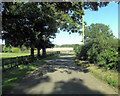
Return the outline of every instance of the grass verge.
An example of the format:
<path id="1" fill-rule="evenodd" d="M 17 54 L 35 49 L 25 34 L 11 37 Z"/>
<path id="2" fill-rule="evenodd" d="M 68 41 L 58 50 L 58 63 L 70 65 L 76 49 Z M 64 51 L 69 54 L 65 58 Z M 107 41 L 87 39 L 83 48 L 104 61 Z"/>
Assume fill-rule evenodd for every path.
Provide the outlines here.
<path id="1" fill-rule="evenodd" d="M 20 82 L 24 76 L 25 77 L 27 75 L 36 68 L 43 65 L 41 65 L 41 64 L 48 61 L 49 60 L 56 57 L 57 56 L 61 55 L 59 54 L 55 54 L 57 55 L 50 56 L 45 58 L 41 60 L 38 60 L 34 62 L 30 63 L 26 65 L 20 65 L 19 68 L 15 68 L 11 70 L 9 70 L 5 72 L 2 73 L 2 93 L 5 94 L 9 92 L 15 85 L 16 87 L 16 84 Z"/>
<path id="2" fill-rule="evenodd" d="M 93 65 L 95 64 L 91 64 L 89 68 L 88 66 L 89 72 L 90 72 L 96 77 L 108 84 L 112 87 L 117 91 L 118 89 L 118 72 L 115 72 L 112 70 L 107 71 L 103 68 L 98 68 L 100 67 Z"/>
<path id="3" fill-rule="evenodd" d="M 96 64 L 91 64 L 87 61 L 82 61 L 75 58 L 75 55 L 73 55 L 74 59 L 76 65 L 79 66 L 80 69 L 84 71 L 84 70 L 88 70 L 86 71 L 92 73 L 95 77 L 107 84 L 108 84 L 113 88 L 114 88 L 115 91 L 118 92 L 118 72 L 117 72 L 114 70 L 105 70 L 105 68 L 101 68 L 95 65 Z"/>

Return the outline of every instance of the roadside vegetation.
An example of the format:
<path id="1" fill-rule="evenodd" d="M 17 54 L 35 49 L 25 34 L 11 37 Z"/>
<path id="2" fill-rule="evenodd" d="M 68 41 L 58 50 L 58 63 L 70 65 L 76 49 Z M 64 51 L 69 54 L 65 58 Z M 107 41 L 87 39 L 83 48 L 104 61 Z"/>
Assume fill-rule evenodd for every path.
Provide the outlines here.
<path id="1" fill-rule="evenodd" d="M 42 54 L 42 57 L 46 57 L 46 49 L 49 48 L 53 48 L 54 46 L 50 40 L 50 39 L 54 39 L 56 37 L 56 33 L 60 32 L 60 30 L 69 32 L 69 34 L 79 32 L 77 33 L 83 34 L 80 30 L 82 26 L 82 16 L 86 14 L 85 13 L 84 10 L 89 9 L 95 11 L 97 11 L 100 7 L 104 7 L 108 5 L 110 3 L 108 2 L 92 2 L 94 3 L 88 2 L 52 2 L 54 3 L 48 2 L 2 2 L 2 33 L 2 37 L 5 41 L 5 45 L 1 51 L 5 53 L 1 53 L 3 58 L 30 55 L 34 60 L 36 53 L 39 58 Z M 86 27 L 85 32 L 85 45 L 69 45 L 55 46 L 58 47 L 74 47 L 75 53 L 76 56 L 78 60 L 87 60 L 100 68 L 105 68 L 106 72 L 108 72 L 108 70 L 115 70 L 118 72 L 117 67 L 118 69 L 118 54 L 117 50 L 118 50 L 116 45 L 117 41 L 109 30 L 108 26 L 101 24 L 92 24 L 91 26 Z M 57 55 L 49 57 L 48 58 L 36 61 L 27 65 L 21 65 L 20 64 L 19 69 L 14 69 L 10 71 L 3 72 L 3 77 L 2 79 L 3 83 L 2 85 L 3 89 L 3 93 L 5 93 L 15 86 L 23 77 L 39 66 L 44 62 L 55 57 Z M 66 50 L 61 52 L 65 53 L 73 52 L 72 50 L 66 51 Z M 116 87 L 116 83 L 109 83 L 111 84 Z M 84 22 L 85 24 L 86 26 L 86 22 Z M 92 68 L 91 71 L 92 73 Z"/>
<path id="2" fill-rule="evenodd" d="M 118 62 L 120 58 L 118 58 L 118 47 L 119 47 L 118 43 L 118 39 L 114 37 L 111 31 L 110 30 L 109 26 L 102 24 L 98 24 L 98 23 L 96 24 L 92 24 L 89 26 L 85 28 L 85 44 L 83 45 L 75 46 L 74 48 L 75 54 L 77 58 L 77 60 L 80 60 L 78 64 L 79 65 L 81 61 L 88 61 L 88 63 L 89 71 L 91 72 L 96 76 L 101 79 L 105 81 L 109 84 L 117 88 L 118 88 L 118 74 L 119 72 L 118 67 Z M 85 66 L 84 64 L 83 62 L 83 66 Z"/>
<path id="3" fill-rule="evenodd" d="M 43 63 L 46 62 L 51 59 L 56 57 L 57 56 L 61 54 L 55 54 L 57 55 L 50 56 L 40 60 L 38 60 L 34 62 L 27 64 L 28 65 L 23 64 L 18 67 L 20 68 L 15 68 L 11 70 L 6 71 L 2 73 L 2 92 L 5 94 L 9 92 L 10 92 L 11 89 L 15 86 L 16 86 L 17 82 L 18 83 L 26 76 L 36 68 L 42 66 Z"/>
<path id="4" fill-rule="evenodd" d="M 100 68 L 100 67 L 95 65 L 94 63 L 90 63 L 90 62 L 85 60 L 84 62 L 84 60 L 80 60 L 75 57 L 75 54 L 73 57 L 77 59 L 74 59 L 75 63 L 78 67 L 79 68 L 84 72 L 87 72 L 85 73 L 89 72 L 95 76 L 95 77 L 104 82 L 104 83 L 109 85 L 113 88 L 114 88 L 115 91 L 118 92 L 118 79 L 119 81 L 118 75 L 119 73 L 115 70 L 107 70 L 104 68 Z"/>

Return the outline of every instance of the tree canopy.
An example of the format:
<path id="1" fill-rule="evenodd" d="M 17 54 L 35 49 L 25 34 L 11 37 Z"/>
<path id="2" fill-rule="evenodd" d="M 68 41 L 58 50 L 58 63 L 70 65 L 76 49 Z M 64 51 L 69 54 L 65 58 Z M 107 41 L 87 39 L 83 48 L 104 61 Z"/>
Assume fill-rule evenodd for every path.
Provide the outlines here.
<path id="1" fill-rule="evenodd" d="M 86 60 L 87 60 L 91 63 L 97 64 L 100 67 L 104 67 L 108 70 L 109 69 L 116 69 L 117 71 L 118 65 L 118 39 L 115 38 L 112 32 L 109 27 L 109 26 L 102 24 L 96 23 L 98 24 L 91 24 L 91 25 L 86 27 L 85 32 L 86 41 L 85 45 L 81 46 L 77 46 L 75 49 L 75 52 L 79 59 Z"/>
<path id="2" fill-rule="evenodd" d="M 96 24 L 92 24 L 89 26 L 85 27 L 85 40 L 86 42 L 92 39 L 102 38 L 101 37 L 104 39 L 106 39 L 110 37 L 114 37 L 112 32 L 109 27 L 109 26 L 103 24 L 97 23 Z"/>
<path id="3" fill-rule="evenodd" d="M 81 30 L 81 19 L 83 14 L 84 16 L 84 9 L 98 10 L 98 7 L 102 7 L 107 6 L 108 3 L 106 2 L 100 3 L 102 2 L 95 2 L 93 3 L 87 2 L 46 2 L 5 2 L 4 1 L 2 10 L 3 22 L 2 28 L 3 32 L 3 37 L 8 45 L 10 44 L 13 46 L 22 46 L 23 44 L 29 47 L 31 47 L 31 54 L 34 55 L 34 50 L 33 50 L 35 47 L 41 49 L 39 48 L 44 48 L 44 50 L 47 46 L 46 43 L 47 41 L 50 45 L 49 38 L 55 38 L 55 33 L 58 32 L 58 28 L 65 31 L 66 30 L 70 33 L 78 32 L 81 33 L 80 28 Z"/>

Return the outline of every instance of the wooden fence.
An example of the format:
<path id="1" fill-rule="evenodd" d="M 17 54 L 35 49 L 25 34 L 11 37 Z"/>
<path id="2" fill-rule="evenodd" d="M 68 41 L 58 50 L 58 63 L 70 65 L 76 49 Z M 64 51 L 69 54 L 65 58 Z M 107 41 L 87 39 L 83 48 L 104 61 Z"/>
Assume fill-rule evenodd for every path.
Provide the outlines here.
<path id="1" fill-rule="evenodd" d="M 4 58 L 0 59 L 1 61 L 2 59 L 2 71 L 6 71 L 16 67 L 17 69 L 19 65 L 24 64 L 25 65 L 37 60 L 39 60 L 43 58 L 45 58 L 40 56 L 39 58 L 36 54 L 34 57 L 34 58 L 30 55 L 27 56 L 23 56 L 10 58 Z M 55 54 L 60 54 L 60 51 L 55 51 L 57 52 L 47 52 L 47 56 L 51 56 Z"/>

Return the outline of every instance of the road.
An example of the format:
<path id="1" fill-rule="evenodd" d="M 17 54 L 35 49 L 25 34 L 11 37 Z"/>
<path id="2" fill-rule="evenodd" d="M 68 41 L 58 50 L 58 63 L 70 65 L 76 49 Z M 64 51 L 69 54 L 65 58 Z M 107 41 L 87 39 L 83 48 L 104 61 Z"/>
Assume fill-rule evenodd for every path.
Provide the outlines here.
<path id="1" fill-rule="evenodd" d="M 72 56 L 72 54 L 62 54 L 62 55 L 57 57 L 52 60 L 47 61 L 49 62 L 44 63 L 42 67 L 37 68 L 22 80 L 17 86 L 12 89 L 10 93 L 13 94 L 103 94 L 101 95 L 108 94 L 117 94 L 113 89 L 99 80 L 97 79 L 92 75 L 88 72 L 84 72 L 80 70 L 82 69 L 77 68 L 77 67 L 74 63 Z"/>

